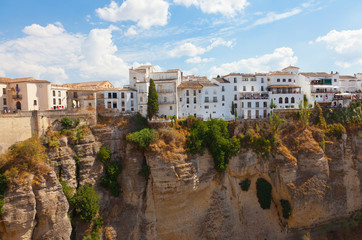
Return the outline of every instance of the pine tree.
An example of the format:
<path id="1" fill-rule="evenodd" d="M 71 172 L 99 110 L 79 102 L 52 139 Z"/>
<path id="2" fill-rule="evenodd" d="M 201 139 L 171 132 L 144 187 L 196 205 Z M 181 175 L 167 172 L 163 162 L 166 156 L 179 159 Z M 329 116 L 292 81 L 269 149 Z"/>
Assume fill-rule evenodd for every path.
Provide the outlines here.
<path id="1" fill-rule="evenodd" d="M 234 103 L 232 100 L 231 109 L 231 113 L 233 116 L 235 112 L 234 109 L 235 111 Z"/>
<path id="2" fill-rule="evenodd" d="M 157 114 L 159 109 L 158 104 L 158 96 L 155 85 L 153 79 L 150 79 L 150 83 L 148 95 L 148 100 L 147 107 L 148 105 L 147 112 L 147 116 L 149 120 L 151 120 L 153 116 Z"/>

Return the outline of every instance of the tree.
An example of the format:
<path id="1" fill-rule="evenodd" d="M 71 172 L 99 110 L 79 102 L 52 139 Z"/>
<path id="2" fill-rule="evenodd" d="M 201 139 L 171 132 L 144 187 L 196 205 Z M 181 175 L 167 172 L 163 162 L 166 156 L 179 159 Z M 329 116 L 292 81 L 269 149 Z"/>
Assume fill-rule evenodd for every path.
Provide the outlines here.
<path id="1" fill-rule="evenodd" d="M 71 198 L 70 202 L 71 204 L 74 208 L 76 212 L 80 214 L 80 218 L 85 221 L 90 222 L 93 220 L 99 209 L 100 208 L 99 203 L 100 198 L 94 189 L 94 187 L 88 184 L 78 188 L 75 195 Z"/>
<path id="2" fill-rule="evenodd" d="M 304 99 L 299 102 L 299 110 L 300 108 L 299 115 L 300 119 L 303 124 L 304 127 L 308 127 L 309 125 L 309 118 L 311 113 L 310 108 L 308 105 L 308 102 L 305 96 L 304 95 Z"/>
<path id="3" fill-rule="evenodd" d="M 276 108 L 277 108 L 277 106 L 274 102 L 273 104 L 273 100 L 271 100 L 270 107 L 271 109 Z"/>
<path id="4" fill-rule="evenodd" d="M 234 115 L 235 114 L 235 110 L 234 112 L 235 109 L 235 106 L 233 101 L 232 100 L 231 109 L 231 114 Z"/>
<path id="5" fill-rule="evenodd" d="M 150 79 L 149 94 L 148 92 L 147 115 L 148 119 L 151 120 L 153 116 L 157 114 L 159 109 L 158 102 L 158 96 L 155 85 L 153 79 Z"/>

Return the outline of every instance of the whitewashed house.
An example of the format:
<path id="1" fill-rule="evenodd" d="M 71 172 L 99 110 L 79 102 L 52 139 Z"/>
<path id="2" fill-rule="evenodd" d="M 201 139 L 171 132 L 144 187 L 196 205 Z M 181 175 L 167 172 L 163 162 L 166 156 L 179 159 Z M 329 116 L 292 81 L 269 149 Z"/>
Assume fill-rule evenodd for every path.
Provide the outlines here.
<path id="1" fill-rule="evenodd" d="M 345 75 L 341 75 L 339 76 L 340 82 L 340 89 L 342 93 L 354 93 L 362 90 L 362 80 L 357 78 L 358 75 L 356 74 L 355 76 Z"/>
<path id="2" fill-rule="evenodd" d="M 62 110 L 67 109 L 67 95 L 68 87 L 65 87 L 61 85 L 51 84 L 50 94 L 51 100 L 50 105 L 52 110 Z"/>
<path id="3" fill-rule="evenodd" d="M 137 104 L 137 91 L 133 89 L 129 88 L 116 88 L 112 89 L 106 90 L 104 92 L 104 105 L 106 109 L 118 109 L 119 112 L 124 113 L 133 113 L 138 111 Z"/>

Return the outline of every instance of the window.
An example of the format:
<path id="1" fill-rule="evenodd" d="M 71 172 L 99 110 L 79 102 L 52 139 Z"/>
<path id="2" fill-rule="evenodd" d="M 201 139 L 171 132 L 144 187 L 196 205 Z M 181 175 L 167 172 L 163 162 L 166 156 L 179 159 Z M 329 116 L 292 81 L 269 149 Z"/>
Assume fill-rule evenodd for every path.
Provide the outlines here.
<path id="1" fill-rule="evenodd" d="M 224 86 L 222 86 L 222 92 L 226 91 L 225 90 Z"/>
<path id="2" fill-rule="evenodd" d="M 111 102 L 107 102 L 107 108 L 111 108 Z"/>
<path id="3" fill-rule="evenodd" d="M 209 97 L 205 97 L 205 102 L 209 102 Z"/>
<path id="4" fill-rule="evenodd" d="M 122 108 L 123 113 L 125 110 L 125 108 Z"/>
<path id="5" fill-rule="evenodd" d="M 291 99 L 291 103 L 295 103 L 295 98 L 293 96 Z"/>
<path id="6" fill-rule="evenodd" d="M 261 87 L 261 91 L 264 91 L 264 87 L 262 85 Z"/>
<path id="7" fill-rule="evenodd" d="M 251 86 L 251 91 L 254 91 L 254 86 Z"/>
<path id="8" fill-rule="evenodd" d="M 201 90 L 199 90 L 198 93 L 201 93 Z"/>
<path id="9" fill-rule="evenodd" d="M 6 94 L 6 88 L 3 88 L 3 94 Z"/>
<path id="10" fill-rule="evenodd" d="M 222 103 L 222 106 L 224 106 L 224 103 Z"/>
<path id="11" fill-rule="evenodd" d="M 7 105 L 7 99 L 5 97 L 3 100 L 3 105 Z"/>
<path id="12" fill-rule="evenodd" d="M 263 105 L 266 109 L 267 106 L 267 102 L 264 102 Z"/>
<path id="13" fill-rule="evenodd" d="M 180 102 L 182 102 L 182 98 L 180 98 Z"/>
<path id="14" fill-rule="evenodd" d="M 61 97 L 61 91 L 58 91 L 58 97 Z"/>
<path id="15" fill-rule="evenodd" d="M 205 109 L 209 109 L 209 106 L 205 105 Z"/>
<path id="16" fill-rule="evenodd" d="M 56 92 L 54 90 L 53 92 L 53 96 L 55 97 L 56 96 Z"/>
<path id="17" fill-rule="evenodd" d="M 164 97 L 164 101 L 166 104 L 167 100 L 167 97 Z"/>
<path id="18" fill-rule="evenodd" d="M 194 104 L 196 104 L 197 103 L 196 98 L 195 96 L 194 98 Z"/>
<path id="19" fill-rule="evenodd" d="M 242 102 L 242 108 L 244 108 L 244 102 Z"/>
<path id="20" fill-rule="evenodd" d="M 246 91 L 246 86 L 243 86 L 243 91 Z"/>
<path id="21" fill-rule="evenodd" d="M 186 90 L 186 96 L 189 96 L 189 90 Z"/>
<path id="22" fill-rule="evenodd" d="M 261 78 L 261 83 L 264 83 L 264 78 Z"/>
<path id="23" fill-rule="evenodd" d="M 93 105 L 90 103 L 87 105 L 90 107 Z"/>
<path id="24" fill-rule="evenodd" d="M 250 108 L 251 108 L 251 102 L 247 102 L 247 107 Z"/>
<path id="25" fill-rule="evenodd" d="M 172 110 L 172 106 L 170 106 L 170 110 Z"/>
<path id="26" fill-rule="evenodd" d="M 283 100 L 281 96 L 279 99 L 279 103 L 283 103 Z"/>
<path id="27" fill-rule="evenodd" d="M 286 82 L 286 79 L 283 79 L 283 82 Z"/>
<path id="28" fill-rule="evenodd" d="M 292 82 L 292 79 L 288 79 L 288 82 Z"/>
<path id="29" fill-rule="evenodd" d="M 130 97 L 131 98 L 133 98 L 133 92 L 131 92 Z"/>
<path id="30" fill-rule="evenodd" d="M 187 104 L 191 103 L 189 102 L 189 98 L 187 98 L 186 101 Z"/>
<path id="31" fill-rule="evenodd" d="M 280 82 L 280 79 L 277 79 L 277 82 Z"/>
<path id="32" fill-rule="evenodd" d="M 113 108 L 117 108 L 117 102 L 113 102 Z"/>
<path id="33" fill-rule="evenodd" d="M 234 100 L 237 100 L 237 95 L 234 95 Z"/>
<path id="34" fill-rule="evenodd" d="M 140 102 L 143 102 L 143 97 L 141 95 L 140 100 Z"/>
<path id="35" fill-rule="evenodd" d="M 196 90 L 193 90 L 193 95 L 196 96 Z"/>
<path id="36" fill-rule="evenodd" d="M 112 93 L 109 92 L 108 94 L 108 98 L 112 98 Z"/>
<path id="37" fill-rule="evenodd" d="M 62 103 L 61 99 L 58 99 L 58 105 L 61 105 L 61 101 Z M 35 104 L 34 103 L 34 105 L 35 105 Z"/>
<path id="38" fill-rule="evenodd" d="M 217 102 L 217 97 L 213 97 L 213 102 Z"/>
<path id="39" fill-rule="evenodd" d="M 186 105 L 187 108 L 189 108 L 189 105 Z"/>
<path id="40" fill-rule="evenodd" d="M 222 101 L 225 101 L 225 97 L 226 96 L 222 95 Z"/>
<path id="41" fill-rule="evenodd" d="M 337 79 L 334 79 L 334 82 L 337 82 Z"/>
<path id="42" fill-rule="evenodd" d="M 234 91 L 237 91 L 237 86 L 234 86 Z"/>
<path id="43" fill-rule="evenodd" d="M 287 97 L 285 97 L 285 103 L 289 103 L 289 101 Z"/>
<path id="44" fill-rule="evenodd" d="M 125 107 L 125 103 L 126 102 L 122 101 L 122 107 Z"/>
<path id="45" fill-rule="evenodd" d="M 257 109 L 258 107 L 259 109 L 259 102 L 257 102 L 255 104 Z"/>
<path id="46" fill-rule="evenodd" d="M 134 101 L 131 101 L 131 107 L 134 107 Z"/>
<path id="47" fill-rule="evenodd" d="M 237 83 L 237 78 L 235 76 L 234 81 L 234 83 Z"/>
<path id="48" fill-rule="evenodd" d="M 131 111 L 134 111 L 134 108 L 131 108 Z"/>
<path id="49" fill-rule="evenodd" d="M 53 99 L 53 105 L 56 105 L 56 99 Z"/>

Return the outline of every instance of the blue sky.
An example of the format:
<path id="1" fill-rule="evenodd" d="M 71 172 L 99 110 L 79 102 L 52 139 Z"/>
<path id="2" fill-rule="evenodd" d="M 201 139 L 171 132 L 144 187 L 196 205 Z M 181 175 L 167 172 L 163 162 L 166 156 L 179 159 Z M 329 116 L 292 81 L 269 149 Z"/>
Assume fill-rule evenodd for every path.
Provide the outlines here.
<path id="1" fill-rule="evenodd" d="M 100 80 L 109 80 L 117 86 L 127 84 L 129 67 L 145 64 L 152 64 L 160 70 L 180 68 L 184 73 L 213 77 L 233 72 L 251 73 L 278 70 L 289 65 L 296 65 L 303 71 L 337 71 L 344 74 L 362 73 L 362 1 L 354 0 L 273 0 L 126 0 L 122 1 L 100 0 L 96 1 L 82 0 L 73 1 L 67 0 L 0 0 L 0 76 L 13 77 L 25 77 L 30 76 L 40 79 L 46 79 L 56 83 L 61 83 Z"/>

